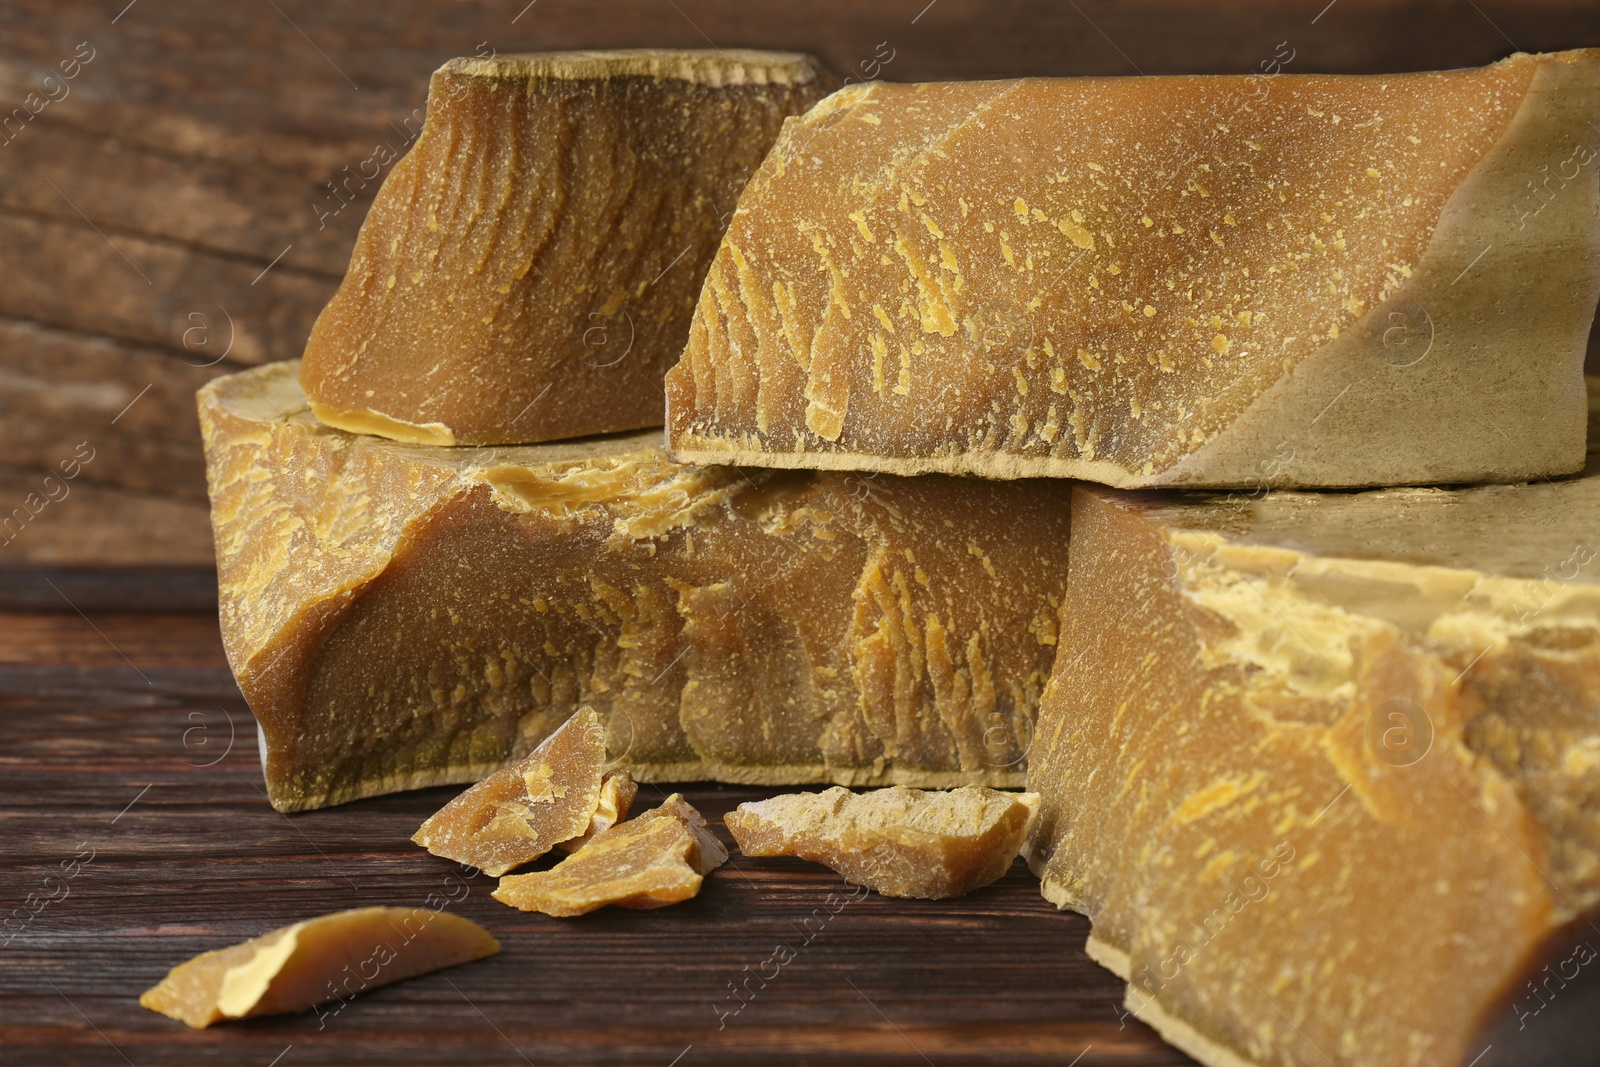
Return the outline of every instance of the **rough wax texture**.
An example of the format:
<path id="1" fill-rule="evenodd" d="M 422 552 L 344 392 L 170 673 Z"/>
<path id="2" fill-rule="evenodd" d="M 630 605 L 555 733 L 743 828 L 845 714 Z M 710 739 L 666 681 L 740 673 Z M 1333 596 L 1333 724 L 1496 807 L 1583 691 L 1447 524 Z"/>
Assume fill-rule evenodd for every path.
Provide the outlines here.
<path id="1" fill-rule="evenodd" d="M 606 726 L 609 762 L 642 781 L 717 780 L 766 784 L 1021 785 L 1035 704 L 1048 677 L 1065 574 L 1070 485 L 684 467 L 666 459 L 654 433 L 551 445 L 479 450 L 411 445 L 322 427 L 309 415 L 288 362 L 212 382 L 199 394 L 217 544 L 222 630 L 230 662 L 261 727 L 268 795 L 280 810 L 310 809 L 395 790 L 478 780 L 527 753 L 580 706 L 590 704 Z"/>
<path id="2" fill-rule="evenodd" d="M 794 54 L 729 50 L 580 52 L 454 59 L 433 74 L 425 122 L 412 150 L 391 169 L 362 227 L 344 282 L 316 323 L 305 351 L 302 381 L 316 414 L 327 424 L 418 443 L 469 444 L 541 441 L 661 425 L 663 373 L 680 354 L 703 276 L 744 183 L 772 144 L 785 117 L 804 112 L 835 84 L 812 58 Z"/>
<path id="3" fill-rule="evenodd" d="M 1090 955 L 1129 981 L 1127 1009 L 1207 1065 L 1466 1065 L 1485 1050 L 1478 1026 L 1510 1009 L 1520 1020 L 1543 1007 L 1520 980 L 1537 947 L 1559 941 L 1558 928 L 1600 901 L 1600 455 L 1580 479 L 1523 486 L 1186 498 L 1081 489 L 1074 503 L 1071 571 L 1056 670 L 1043 704 L 1028 780 L 1043 802 L 1028 849 L 1047 899 L 1091 917 Z"/>
<path id="4" fill-rule="evenodd" d="M 673 794 L 658 808 L 595 835 L 583 848 L 550 870 L 502 878 L 493 895 L 497 900 L 524 911 L 537 911 L 556 917 L 573 917 L 610 905 L 636 909 L 658 908 L 696 896 L 705 876 L 728 859 L 727 852 L 707 828 L 703 817 L 678 794 Z"/>
<path id="5" fill-rule="evenodd" d="M 859 795 L 838 786 L 819 793 L 789 794 L 742 804 L 724 818 L 742 853 L 748 856 L 792 855 L 824 864 L 850 880 L 888 896 L 928 899 L 957 897 L 1003 877 L 1018 855 L 1039 802 L 1037 794 L 1012 794 L 973 785 L 936 793 L 895 786 Z"/>
<path id="6" fill-rule="evenodd" d="M 1584 448 L 1582 364 L 1600 285 L 1600 50 L 1515 57 L 1479 70 L 1366 77 L 1307 75 L 1069 79 L 848 87 L 790 123 L 747 189 L 706 279 L 683 358 L 668 376 L 668 432 L 677 459 L 765 466 L 1083 478 L 1118 486 L 1361 486 L 1515 480 L 1580 470 Z"/>
<path id="7" fill-rule="evenodd" d="M 605 728 L 592 708 L 583 707 L 518 763 L 497 771 L 461 794 L 422 824 L 412 840 L 433 854 L 481 869 L 486 875 L 497 876 L 540 857 L 557 845 L 587 834 L 600 806 L 606 749 Z"/>
<path id="8" fill-rule="evenodd" d="M 640 821 L 655 818 L 672 818 L 682 823 L 689 831 L 696 844 L 688 855 L 689 864 L 701 875 L 706 875 L 727 861 L 729 854 L 718 838 L 709 828 L 703 816 L 677 792 L 666 798 L 658 807 L 640 816 Z"/>
<path id="9" fill-rule="evenodd" d="M 567 852 L 577 851 L 597 834 L 626 819 L 638 789 L 637 784 L 627 771 L 604 775 L 601 785 L 598 804 L 586 830 L 580 836 L 558 843 L 557 847 Z"/>
<path id="10" fill-rule="evenodd" d="M 173 968 L 163 981 L 140 996 L 140 1005 L 200 1029 L 225 1020 L 302 1011 L 396 981 L 493 955 L 500 945 L 484 929 L 469 920 L 442 911 L 389 907 L 369 907 L 334 913 L 302 921 L 228 948 L 205 953 Z"/>

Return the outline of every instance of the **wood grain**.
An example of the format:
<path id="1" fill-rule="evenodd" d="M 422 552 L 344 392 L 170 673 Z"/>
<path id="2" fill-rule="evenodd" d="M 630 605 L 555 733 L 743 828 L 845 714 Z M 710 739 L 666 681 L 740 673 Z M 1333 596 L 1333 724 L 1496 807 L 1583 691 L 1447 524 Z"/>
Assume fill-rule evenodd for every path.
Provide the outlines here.
<path id="1" fill-rule="evenodd" d="M 99 614 L 103 613 L 148 614 L 188 613 L 206 618 L 208 627 L 216 614 L 218 600 L 215 570 L 211 566 L 162 564 L 145 566 L 54 566 L 36 563 L 0 564 L 0 612 L 24 614 Z M 0 655 L 8 655 L 8 643 L 0 646 Z"/>
<path id="2" fill-rule="evenodd" d="M 25 537 L 0 545 L 0 561 L 210 563 L 191 391 L 209 376 L 298 354 L 315 315 L 335 287 L 381 174 L 361 168 L 379 145 L 402 151 L 415 130 L 430 71 L 452 56 L 477 52 L 636 45 L 800 48 L 815 51 L 841 72 L 905 80 L 1051 75 L 1253 71 L 1285 41 L 1295 52 L 1290 71 L 1373 72 L 1476 65 L 1511 52 L 1600 44 L 1592 0 L 1435 0 L 1399 5 L 1383 0 L 1083 0 L 1079 3 L 898 0 L 752 4 L 737 0 L 554 0 L 458 3 L 418 0 L 372 5 L 301 0 L 225 5 L 203 0 L 0 0 L 0 118 L 11 114 L 85 41 L 93 52 L 61 99 L 7 130 L 0 152 L 0 438 L 0 516 L 11 511 L 68 446 L 89 439 L 100 455 L 83 480 L 115 493 L 106 506 L 62 506 Z M 863 71 L 882 43 L 894 51 L 890 64 Z M 1600 343 L 1591 342 L 1591 372 L 1600 372 Z"/>
<path id="3" fill-rule="evenodd" d="M 522 914 L 489 899 L 494 880 L 471 876 L 409 844 L 409 834 L 455 790 L 429 790 L 290 817 L 271 811 L 262 792 L 253 723 L 223 662 L 213 619 L 197 615 L 0 614 L 0 827 L 8 860 L 0 872 L 0 916 L 16 919 L 0 936 L 0 1061 L 9 1064 L 382 1064 L 730 1064 L 1047 1064 L 1187 1064 L 1135 1020 L 1119 1020 L 1119 984 L 1082 954 L 1088 924 L 1047 904 L 1021 862 L 998 883 L 953 902 L 896 901 L 854 890 L 826 868 L 794 860 L 734 858 L 687 904 L 650 912 L 605 911 L 571 921 Z M 491 929 L 504 948 L 491 960 L 363 994 L 323 1021 L 314 1015 L 264 1019 L 197 1032 L 137 1006 L 136 996 L 181 960 L 316 913 L 369 904 L 430 906 L 430 896 Z M 727 843 L 723 812 L 772 791 L 700 784 L 683 790 Z M 62 861 L 91 855 L 73 879 L 62 880 Z M 794 955 L 780 966 L 769 962 L 780 944 Z M 639 804 L 659 802 L 660 790 L 645 786 Z"/>

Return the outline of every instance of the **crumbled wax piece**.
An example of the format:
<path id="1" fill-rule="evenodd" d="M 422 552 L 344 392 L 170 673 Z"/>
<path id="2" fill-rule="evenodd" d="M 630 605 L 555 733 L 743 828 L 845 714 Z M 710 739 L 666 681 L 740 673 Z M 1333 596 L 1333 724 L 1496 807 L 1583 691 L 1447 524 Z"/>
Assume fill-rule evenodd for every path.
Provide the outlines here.
<path id="1" fill-rule="evenodd" d="M 1594 930 L 1581 920 L 1600 902 L 1600 453 L 1580 478 L 1518 486 L 1182 497 L 1082 489 L 1075 501 L 1069 578 L 1056 671 L 1041 708 L 1028 782 L 1043 800 L 1026 852 L 1049 900 L 1092 917 L 1089 953 L 1128 982 L 1126 1008 L 1198 1060 L 1215 1067 L 1440 1064 L 1504 1063 L 1505 1036 L 1550 1041 L 1548 974 L 1570 980 L 1595 950 L 1562 947 L 1569 921 L 1592 947 Z"/>
<path id="2" fill-rule="evenodd" d="M 521 760 L 494 773 L 455 798 L 422 824 L 412 840 L 433 854 L 481 869 L 486 875 L 497 876 L 540 857 L 559 844 L 587 834 L 598 815 L 602 797 L 602 771 L 606 756 L 604 728 L 592 708 L 584 707 Z M 611 803 L 616 804 L 618 787 L 613 787 Z M 609 821 L 616 818 L 614 806 Z"/>
<path id="3" fill-rule="evenodd" d="M 425 120 L 415 143 L 384 180 L 365 219 L 344 282 L 316 323 L 304 353 L 302 380 L 318 418 L 343 429 L 441 445 L 535 442 L 661 425 L 661 377 L 682 349 L 700 283 L 745 182 L 770 147 L 786 117 L 804 112 L 837 83 L 813 59 L 799 54 L 730 49 L 713 51 L 646 50 L 505 55 L 451 60 L 432 75 Z"/>
<path id="4" fill-rule="evenodd" d="M 739 805 L 725 820 L 742 853 L 749 856 L 792 855 L 827 865 L 849 880 L 888 896 L 928 899 L 957 897 L 1003 877 L 1020 851 L 1039 801 L 1036 794 L 999 792 L 985 787 L 967 786 L 947 791 L 921 791 L 898 786 L 857 794 L 838 786 L 818 793 L 789 794 Z"/>
<path id="5" fill-rule="evenodd" d="M 689 862 L 699 874 L 706 875 L 727 861 L 729 854 L 721 842 L 709 828 L 703 816 L 679 794 L 675 793 L 669 796 L 656 808 L 641 815 L 640 819 L 663 818 L 673 818 L 682 823 L 689 831 L 695 842 L 695 847 L 689 854 Z"/>
<path id="6" fill-rule="evenodd" d="M 479 780 L 526 755 L 580 706 L 592 706 L 604 725 L 608 765 L 641 781 L 717 780 L 761 784 L 1021 786 L 1036 703 L 1050 672 L 1066 559 L 1071 484 L 685 467 L 666 458 L 657 432 L 532 446 L 472 449 L 417 445 L 323 427 L 309 415 L 291 361 L 214 380 L 199 395 L 218 559 L 221 629 L 230 664 L 260 726 L 268 799 L 281 811 L 312 809 L 393 791 Z"/>
<path id="7" fill-rule="evenodd" d="M 667 375 L 671 453 L 683 462 L 1086 479 L 1117 486 L 1373 486 L 1522 480 L 1579 471 L 1584 463 L 1582 364 L 1600 285 L 1600 196 L 1592 167 L 1600 118 L 1600 49 L 1513 57 L 1483 69 L 1373 76 L 1306 75 L 1049 79 L 847 86 L 789 124 L 749 184 L 709 271 L 681 360 Z"/>
<path id="8" fill-rule="evenodd" d="M 165 978 L 139 998 L 141 1005 L 198 1029 L 231 1019 L 298 1012 L 400 980 L 494 955 L 500 948 L 494 938 L 474 922 L 446 912 L 394 907 L 369 907 L 333 913 L 287 926 L 228 948 L 204 953 L 172 969 Z"/>
<path id="9" fill-rule="evenodd" d="M 522 911 L 537 911 L 556 917 L 577 916 L 611 904 L 632 909 L 658 908 L 696 896 L 704 877 L 727 860 L 727 853 L 696 810 L 675 793 L 658 808 L 597 834 L 583 847 L 550 870 L 503 877 L 493 897 Z"/>
<path id="10" fill-rule="evenodd" d="M 587 830 L 581 835 L 568 841 L 559 842 L 557 847 L 568 852 L 577 851 L 597 834 L 626 819 L 638 787 L 628 772 L 622 771 L 604 776 L 601 784 L 598 803 Z"/>

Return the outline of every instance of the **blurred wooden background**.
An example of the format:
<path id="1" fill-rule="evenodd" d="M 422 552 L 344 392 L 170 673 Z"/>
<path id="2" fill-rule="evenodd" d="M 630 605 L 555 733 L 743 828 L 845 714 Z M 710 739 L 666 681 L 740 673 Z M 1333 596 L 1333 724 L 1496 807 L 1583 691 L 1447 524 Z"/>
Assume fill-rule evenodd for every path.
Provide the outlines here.
<path id="1" fill-rule="evenodd" d="M 336 286 L 362 218 L 380 179 L 370 162 L 379 144 L 402 149 L 420 117 L 429 72 L 455 54 L 600 46 L 751 46 L 812 50 L 841 72 L 910 80 L 1046 75 L 1254 71 L 1285 42 L 1295 55 L 1287 71 L 1376 72 L 1478 65 L 1510 53 L 1600 44 L 1597 0 L 1332 0 L 1016 0 L 827 0 L 765 4 L 748 0 L 533 0 L 359 3 L 334 0 L 5 0 L 0 3 L 0 116 L 47 101 L 30 121 L 11 120 L 0 134 L 0 516 L 9 515 L 63 460 L 93 456 L 14 539 L 0 533 L 0 573 L 28 600 L 19 565 L 166 564 L 198 589 L 211 562 L 203 469 L 191 393 L 211 376 L 298 354 L 314 317 Z M 358 191 L 347 204 L 330 193 L 330 182 Z M 892 52 L 893 59 L 876 71 L 861 65 Z"/>

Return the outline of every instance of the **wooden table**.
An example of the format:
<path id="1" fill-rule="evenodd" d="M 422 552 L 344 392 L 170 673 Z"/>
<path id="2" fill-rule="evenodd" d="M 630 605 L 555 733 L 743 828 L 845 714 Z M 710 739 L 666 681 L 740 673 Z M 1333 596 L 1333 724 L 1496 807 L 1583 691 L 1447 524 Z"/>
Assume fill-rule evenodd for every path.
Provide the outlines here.
<path id="1" fill-rule="evenodd" d="M 263 794 L 253 721 L 232 681 L 210 613 L 134 614 L 93 610 L 92 589 L 78 586 L 77 610 L 0 612 L 0 836 L 5 841 L 0 900 L 11 916 L 0 950 L 0 1064 L 252 1064 L 256 1065 L 551 1064 L 1069 1064 L 1188 1064 L 1137 1021 L 1119 1019 L 1120 983 L 1083 955 L 1086 921 L 1048 906 L 1022 862 L 998 883 L 952 902 L 898 901 L 855 890 L 826 868 L 794 860 L 734 858 L 709 878 L 698 899 L 655 912 L 604 911 L 570 921 L 523 914 L 490 899 L 493 881 L 426 854 L 407 838 L 455 789 L 433 789 L 287 817 L 272 810 Z M 139 1007 L 136 997 L 181 960 L 320 912 L 372 904 L 431 906 L 429 897 L 487 927 L 504 945 L 496 958 L 363 994 L 325 1016 L 280 1017 L 196 1031 Z M 720 817 L 733 805 L 774 791 L 695 784 L 682 790 L 730 845 Z M 656 786 L 642 787 L 640 805 L 660 800 Z"/>

